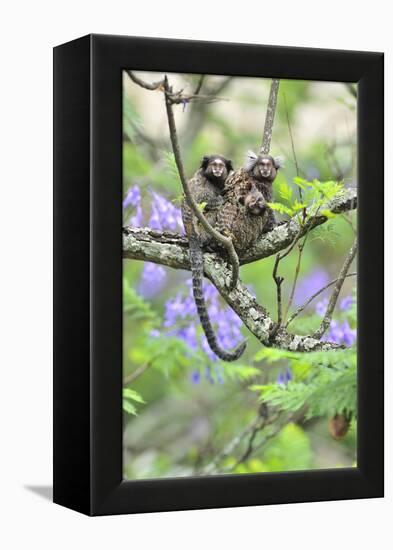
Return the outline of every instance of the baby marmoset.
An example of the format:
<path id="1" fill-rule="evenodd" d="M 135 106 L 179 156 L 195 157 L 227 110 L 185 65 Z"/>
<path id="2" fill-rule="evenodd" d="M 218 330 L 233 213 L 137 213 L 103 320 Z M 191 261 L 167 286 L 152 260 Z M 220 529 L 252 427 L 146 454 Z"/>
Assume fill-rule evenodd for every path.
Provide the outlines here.
<path id="1" fill-rule="evenodd" d="M 235 248 L 239 255 L 245 253 L 252 245 L 256 243 L 263 234 L 271 230 L 276 223 L 273 211 L 265 203 L 272 201 L 272 185 L 282 161 L 269 155 L 257 155 L 249 151 L 247 155 L 244 167 L 231 173 L 225 183 L 224 202 L 217 215 L 217 228 L 222 234 L 231 238 Z"/>
<path id="2" fill-rule="evenodd" d="M 241 343 L 233 352 L 227 352 L 219 346 L 208 314 L 202 288 L 203 274 L 203 257 L 202 246 L 210 243 L 214 246 L 212 238 L 201 225 L 184 199 L 182 205 L 182 213 L 184 225 L 189 242 L 190 260 L 193 285 L 193 293 L 200 321 L 210 347 L 215 354 L 224 361 L 234 361 L 241 356 L 246 346 L 245 342 Z M 220 155 L 212 155 L 203 157 L 200 169 L 195 174 L 188 182 L 189 189 L 196 203 L 204 205 L 203 212 L 207 220 L 212 226 L 216 224 L 218 213 L 223 204 L 223 193 L 228 175 L 234 170 L 231 161 Z"/>

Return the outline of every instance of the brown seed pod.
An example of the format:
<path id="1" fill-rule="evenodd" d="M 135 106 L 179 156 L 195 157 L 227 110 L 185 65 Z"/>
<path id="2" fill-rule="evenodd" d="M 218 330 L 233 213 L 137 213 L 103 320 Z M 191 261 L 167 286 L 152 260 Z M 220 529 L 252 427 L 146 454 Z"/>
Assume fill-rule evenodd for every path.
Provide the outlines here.
<path id="1" fill-rule="evenodd" d="M 348 432 L 350 424 L 350 418 L 345 414 L 337 414 L 329 420 L 328 425 L 328 429 L 330 434 L 334 439 L 339 440 L 345 437 Z"/>

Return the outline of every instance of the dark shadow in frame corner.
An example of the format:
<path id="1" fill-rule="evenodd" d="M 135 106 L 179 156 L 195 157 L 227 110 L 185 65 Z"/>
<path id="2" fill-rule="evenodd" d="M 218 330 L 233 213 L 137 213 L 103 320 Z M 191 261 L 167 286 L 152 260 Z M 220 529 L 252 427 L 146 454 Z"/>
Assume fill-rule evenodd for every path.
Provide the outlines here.
<path id="1" fill-rule="evenodd" d="M 383 54 L 378 53 L 201 42 L 99 35 L 89 35 L 54 49 L 54 363 L 54 501 L 89 515 L 97 515 L 378 497 L 383 496 L 383 142 Z M 359 343 L 358 396 L 358 468 L 279 473 L 215 476 L 152 480 L 122 481 L 122 290 L 121 194 L 122 171 L 121 124 L 122 114 L 122 71 L 125 67 L 136 70 L 218 74 L 354 82 L 358 83 L 358 207 L 359 229 L 358 280 L 359 301 L 358 318 Z"/>

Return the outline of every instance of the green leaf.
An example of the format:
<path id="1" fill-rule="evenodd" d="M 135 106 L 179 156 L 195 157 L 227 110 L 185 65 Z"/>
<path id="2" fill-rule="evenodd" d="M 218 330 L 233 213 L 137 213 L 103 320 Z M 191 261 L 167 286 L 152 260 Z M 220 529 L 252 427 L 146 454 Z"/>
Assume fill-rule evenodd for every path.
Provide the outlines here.
<path id="1" fill-rule="evenodd" d="M 123 96 L 123 131 L 130 141 L 133 142 L 136 134 L 136 129 L 142 128 L 142 121 L 133 104 L 130 97 L 126 93 Z"/>
<path id="2" fill-rule="evenodd" d="M 126 412 L 135 416 L 137 416 L 137 412 L 135 407 L 131 402 L 126 399 L 123 399 L 122 404 L 123 410 Z"/>
<path id="3" fill-rule="evenodd" d="M 278 190 L 280 197 L 285 200 L 289 202 L 290 202 L 293 194 L 293 189 L 284 181 L 283 181 L 279 183 Z"/>
<path id="4" fill-rule="evenodd" d="M 304 202 L 300 202 L 296 199 L 292 205 L 292 208 L 294 212 L 297 212 L 306 208 L 307 208 L 307 204 Z"/>
<path id="5" fill-rule="evenodd" d="M 268 205 L 272 210 L 277 211 L 282 214 L 287 214 L 290 218 L 294 214 L 293 210 L 290 208 L 286 206 L 281 203 L 273 202 L 269 202 Z"/>
<path id="6" fill-rule="evenodd" d="M 261 373 L 260 369 L 252 366 L 246 365 L 229 365 L 223 362 L 223 373 L 225 378 L 232 380 L 247 381 L 255 377 L 260 375 Z"/>
<path id="7" fill-rule="evenodd" d="M 293 180 L 294 184 L 301 188 L 303 190 L 305 190 L 308 184 L 308 181 L 302 178 L 298 177 L 294 177 Z"/>
<path id="8" fill-rule="evenodd" d="M 123 310 L 132 320 L 147 320 L 153 323 L 158 324 L 159 321 L 157 313 L 153 311 L 149 303 L 144 300 L 141 296 L 139 296 L 133 287 L 131 287 L 127 279 L 123 276 Z"/>
<path id="9" fill-rule="evenodd" d="M 328 219 L 332 219 L 336 217 L 336 214 L 326 209 L 324 209 L 320 211 L 321 215 L 325 216 Z"/>
<path id="10" fill-rule="evenodd" d="M 166 172 L 170 175 L 173 180 L 177 183 L 179 182 L 179 173 L 177 167 L 176 161 L 173 152 L 168 151 L 164 151 L 162 152 L 163 156 L 164 168 Z"/>
<path id="11" fill-rule="evenodd" d="M 302 470 L 306 470 L 312 467 L 312 451 L 310 441 L 304 430 L 299 426 L 291 422 L 285 426 L 274 439 L 268 443 L 262 457 L 263 463 L 268 471 L 279 471 Z"/>
<path id="12" fill-rule="evenodd" d="M 124 388 L 123 391 L 123 397 L 137 402 L 142 404 L 146 403 L 140 394 L 134 390 L 130 388 Z"/>
<path id="13" fill-rule="evenodd" d="M 287 359 L 293 359 L 295 360 L 299 357 L 295 353 L 285 350 L 280 349 L 263 347 L 253 357 L 254 361 L 259 361 L 264 360 L 271 364 L 280 360 Z"/>

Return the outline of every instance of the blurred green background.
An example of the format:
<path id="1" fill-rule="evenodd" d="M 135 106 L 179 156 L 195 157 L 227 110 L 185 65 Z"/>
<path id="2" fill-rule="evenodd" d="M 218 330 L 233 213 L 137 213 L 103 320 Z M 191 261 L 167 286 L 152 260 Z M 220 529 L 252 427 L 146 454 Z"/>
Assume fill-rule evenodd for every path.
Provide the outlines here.
<path id="1" fill-rule="evenodd" d="M 125 393 L 124 430 L 124 477 L 129 479 L 185 476 L 229 471 L 240 473 L 354 466 L 356 458 L 356 422 L 352 420 L 348 434 L 339 441 L 332 439 L 327 424 L 335 410 L 333 402 L 328 413 L 308 418 L 301 412 L 273 429 L 262 429 L 255 434 L 255 449 L 246 460 L 237 463 L 247 450 L 252 422 L 261 410 L 257 392 L 248 389 L 251 384 L 277 384 L 289 369 L 291 379 L 288 388 L 298 379 L 292 364 L 299 359 L 281 357 L 273 362 L 264 357 L 257 358 L 262 345 L 243 327 L 242 332 L 249 342 L 244 356 L 234 365 L 213 361 L 201 348 L 189 349 L 185 340 L 173 334 L 173 326 L 164 326 L 175 296 L 189 297 L 189 272 L 153 267 L 149 273 L 142 262 L 124 260 L 124 332 L 123 336 Z M 288 122 L 292 133 L 300 177 L 307 179 L 343 181 L 346 187 L 356 187 L 356 86 L 329 82 L 281 81 L 270 154 L 284 156 L 284 166 L 274 184 L 275 190 L 283 180 L 291 185 L 296 172 Z M 199 94 L 219 98 L 213 102 L 195 101 L 173 107 L 186 174 L 191 177 L 205 154 L 219 153 L 231 159 L 235 167 L 241 166 L 247 149 L 257 151 L 261 144 L 270 80 L 206 75 Z M 123 183 L 125 200 L 132 189 L 137 198 L 124 209 L 124 225 L 137 221 L 139 225 L 150 226 L 155 209 L 161 205 L 154 192 L 174 206 L 167 213 L 177 219 L 181 187 L 171 153 L 163 93 L 139 88 L 123 73 Z M 353 241 L 356 228 L 356 212 L 337 217 L 309 235 L 303 255 L 294 302 L 299 306 L 314 292 L 336 277 Z M 255 293 L 258 300 L 276 319 L 276 288 L 272 276 L 274 256 L 241 268 L 241 278 Z M 319 296 L 289 328 L 294 332 L 306 334 L 317 328 L 321 320 L 314 308 L 329 292 Z M 284 305 L 288 301 L 297 261 L 297 248 L 280 265 L 280 275 L 284 277 L 283 291 Z M 184 89 L 185 94 L 192 93 L 199 81 L 199 75 L 169 75 L 169 79 L 175 90 Z M 348 323 L 353 332 L 356 327 L 356 315 L 338 307 L 335 323 Z M 339 298 L 354 297 L 356 278 L 351 276 L 345 283 Z M 163 74 L 137 72 L 138 76 L 150 82 L 160 80 Z M 227 446 L 245 431 L 245 437 L 227 453 Z M 269 405 L 269 414 L 281 413 L 278 407 Z"/>

